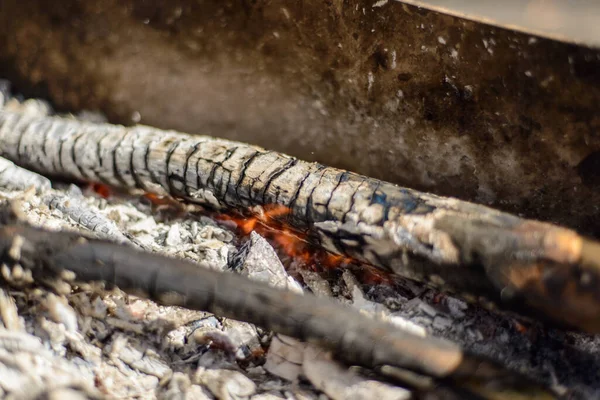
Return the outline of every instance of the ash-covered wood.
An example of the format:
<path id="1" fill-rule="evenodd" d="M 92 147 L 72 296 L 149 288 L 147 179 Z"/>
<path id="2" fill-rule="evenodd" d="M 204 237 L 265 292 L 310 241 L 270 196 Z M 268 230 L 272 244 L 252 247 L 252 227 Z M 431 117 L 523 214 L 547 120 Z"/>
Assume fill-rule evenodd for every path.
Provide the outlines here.
<path id="1" fill-rule="evenodd" d="M 49 98 L 63 110 L 99 109 L 113 122 L 138 123 L 193 133 L 204 133 L 248 142 L 407 186 L 495 206 L 599 235 L 600 227 L 596 206 L 600 201 L 600 184 L 595 166 L 600 161 L 598 126 L 600 66 L 597 50 L 564 44 L 418 9 L 398 1 L 381 0 L 290 2 L 286 0 L 233 2 L 185 0 L 62 0 L 59 6 L 46 0 L 4 0 L 0 23 L 0 74 L 13 79 L 19 90 Z M 512 4 L 527 5 L 531 23 L 549 22 L 548 28 L 560 30 L 566 18 L 594 1 L 564 2 L 547 0 L 517 1 L 508 2 L 464 2 L 472 7 L 500 7 L 495 17 L 508 14 Z M 561 14 L 553 4 L 568 4 L 569 15 Z M 591 24 L 577 18 L 582 27 L 591 29 Z"/>
<path id="2" fill-rule="evenodd" d="M 307 231 L 312 239 L 328 251 L 356 259 L 470 298 L 483 297 L 533 316 L 569 327 L 595 332 L 600 329 L 599 245 L 569 230 L 538 222 L 525 220 L 478 205 L 419 192 L 345 171 L 307 162 L 249 145 L 206 137 L 198 137 L 141 126 L 130 128 L 2 111 L 0 115 L 0 153 L 17 163 L 46 174 L 87 181 L 99 181 L 113 186 L 144 189 L 149 192 L 170 195 L 217 208 L 246 209 L 253 206 L 281 206 L 290 208 L 285 220 L 298 229 Z"/>
<path id="3" fill-rule="evenodd" d="M 17 166 L 13 163 L 5 159 L 0 157 L 0 187 L 11 189 L 23 189 L 33 187 L 38 191 L 42 192 L 50 188 L 51 184 L 49 179 Z"/>
<path id="4" fill-rule="evenodd" d="M 77 223 L 95 233 L 98 237 L 117 242 L 126 243 L 131 243 L 129 239 L 119 230 L 114 222 L 98 213 L 97 211 L 85 204 L 81 191 L 76 186 L 72 186 L 67 194 L 48 193 L 42 198 L 50 209 L 56 209 L 67 215 Z"/>

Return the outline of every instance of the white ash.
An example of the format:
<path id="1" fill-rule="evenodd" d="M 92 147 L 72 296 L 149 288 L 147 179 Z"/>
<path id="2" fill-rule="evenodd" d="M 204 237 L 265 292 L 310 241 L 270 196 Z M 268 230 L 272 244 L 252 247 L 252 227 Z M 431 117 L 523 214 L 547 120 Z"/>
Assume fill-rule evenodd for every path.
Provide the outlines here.
<path id="1" fill-rule="evenodd" d="M 266 360 L 264 368 L 271 373 L 287 380 L 294 381 L 298 379 L 302 372 L 302 365 L 304 358 L 304 350 L 307 345 L 295 339 L 282 335 L 275 335 L 271 342 L 270 348 Z"/>
<path id="2" fill-rule="evenodd" d="M 343 400 L 347 399 L 360 400 L 378 399 L 385 400 L 404 400 L 414 398 L 409 390 L 394 386 L 378 381 L 365 378 L 334 361 L 321 351 L 309 345 L 304 351 L 303 374 L 318 388 L 334 400 Z"/>
<path id="3" fill-rule="evenodd" d="M 208 369 L 201 367 L 196 370 L 194 375 L 193 382 L 199 384 L 206 386 L 213 394 L 216 398 L 224 400 L 234 400 L 247 399 L 251 396 L 256 393 L 256 384 L 251 380 L 240 372 L 231 370 Z"/>
<path id="4" fill-rule="evenodd" d="M 313 271 L 307 270 L 301 270 L 300 274 L 304 282 L 307 286 L 316 296 L 329 297 L 333 297 L 333 293 L 329 284 L 319 273 Z"/>
<path id="5" fill-rule="evenodd" d="M 47 101 L 40 99 L 27 99 L 22 101 L 17 97 L 12 97 L 7 93 L 5 81 L 2 82 L 0 90 L 4 94 L 2 95 L 3 101 L 0 101 L 0 107 L 8 111 L 14 111 L 33 116 L 45 116 L 54 114 L 53 108 Z"/>
<path id="6" fill-rule="evenodd" d="M 0 298 L 0 313 L 5 329 L 0 331 L 0 351 L 3 340 L 11 358 L 27 361 L 21 348 L 29 345 L 36 354 L 44 350 L 47 363 L 11 368 L 0 369 L 0 388 L 16 396 L 70 390 L 89 396 L 156 398 L 176 397 L 195 398 L 248 398 L 253 394 L 274 395 L 272 388 L 261 389 L 265 380 L 274 379 L 279 383 L 277 394 L 284 397 L 284 391 L 293 389 L 290 384 L 270 377 L 264 370 L 260 375 L 245 372 L 264 362 L 264 333 L 253 325 L 223 318 L 213 317 L 208 313 L 158 305 L 151 301 L 128 296 L 118 290 L 107 292 L 100 285 L 87 291 L 72 291 L 69 285 L 66 296 L 49 292 L 40 287 L 22 292 L 14 290 Z M 13 204 L 20 217 L 30 224 L 48 229 L 78 231 L 120 242 L 126 237 L 131 245 L 138 245 L 149 251 L 181 257 L 204 265 L 226 269 L 230 253 L 237 253 L 234 234 L 209 218 L 191 216 L 198 209 L 191 207 L 181 210 L 159 210 L 144 198 L 136 195 L 102 198 L 86 187 L 83 191 L 55 183 L 54 188 L 38 191 L 0 188 L 0 196 Z M 245 261 L 245 273 L 252 276 L 258 273 L 262 279 L 284 282 L 297 290 L 302 290 L 286 273 L 282 266 L 272 269 L 277 276 L 259 270 L 265 266 L 255 256 L 253 262 Z M 200 369 L 205 370 L 205 376 L 219 376 L 218 386 L 202 384 Z M 261 238 L 254 238 L 263 250 L 274 252 Z M 7 342 L 6 329 L 17 329 L 17 334 Z M 57 367 L 65 374 L 51 380 Z M 97 230 L 98 222 L 111 229 Z M 28 393 L 17 392 L 17 387 L 28 388 Z M 20 381 L 12 379 L 12 375 L 21 375 Z M 257 254 L 247 244 L 249 254 Z M 29 338 L 39 338 L 31 344 Z M 7 381 L 5 389 L 2 385 L 3 379 Z M 79 218 L 84 212 L 87 218 Z"/>
<path id="7" fill-rule="evenodd" d="M 0 187 L 15 190 L 23 190 L 32 187 L 39 192 L 47 191 L 51 186 L 50 180 L 37 174 L 17 166 L 10 161 L 0 157 Z"/>
<path id="8" fill-rule="evenodd" d="M 413 398 L 409 390 L 374 380 L 366 378 L 331 359 L 330 354 L 313 346 L 278 334 L 272 341 L 265 368 L 270 372 L 291 381 L 296 382 L 302 377 L 308 380 L 318 389 L 322 391 L 330 398 L 335 400 L 354 399 L 358 400 L 365 399 L 383 399 L 396 400 Z"/>
<path id="9" fill-rule="evenodd" d="M 366 299 L 362 291 L 358 285 L 355 285 L 352 292 L 353 301 L 352 305 L 362 311 L 373 315 L 374 317 L 382 319 L 396 325 L 401 329 L 408 331 L 418 336 L 426 337 L 426 329 L 422 326 L 396 313 L 392 313 L 387 307 L 380 303 L 373 302 Z"/>

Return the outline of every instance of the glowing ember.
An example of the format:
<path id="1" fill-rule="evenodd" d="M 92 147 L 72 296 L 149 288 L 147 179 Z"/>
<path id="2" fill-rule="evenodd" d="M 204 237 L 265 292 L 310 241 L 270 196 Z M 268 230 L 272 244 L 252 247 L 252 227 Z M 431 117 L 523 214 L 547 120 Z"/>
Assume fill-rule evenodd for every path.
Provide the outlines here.
<path id="1" fill-rule="evenodd" d="M 159 195 L 148 192 L 144 192 L 141 196 L 150 202 L 153 206 L 167 206 L 177 208 L 181 208 L 181 203 L 172 197 L 168 196 Z M 114 193 L 113 188 L 105 184 L 95 182 L 91 182 L 86 185 L 90 190 L 94 192 L 103 198 L 107 199 L 111 197 Z"/>
<path id="2" fill-rule="evenodd" d="M 249 216 L 233 216 L 225 214 L 219 215 L 218 219 L 234 222 L 243 235 L 247 235 L 254 231 L 273 242 L 288 256 L 296 260 L 301 261 L 303 265 L 307 265 L 313 260 L 314 254 L 306 239 L 306 235 L 300 233 L 292 230 L 285 226 L 283 222 L 277 218 L 289 215 L 291 209 L 278 205 L 264 208 L 255 209 L 253 215 Z"/>
<path id="3" fill-rule="evenodd" d="M 176 208 L 180 208 L 181 204 L 171 197 L 169 196 L 163 196 L 152 193 L 143 193 L 143 197 L 147 199 L 152 205 L 157 206 L 168 206 Z"/>
<path id="4" fill-rule="evenodd" d="M 361 281 L 366 284 L 387 283 L 391 281 L 388 274 L 369 265 L 359 263 L 351 258 L 341 255 L 329 253 L 311 245 L 306 234 L 290 227 L 285 223 L 285 219 L 291 212 L 290 208 L 280 205 L 272 205 L 263 207 L 257 207 L 251 210 L 252 215 L 248 216 L 244 215 L 220 214 L 215 217 L 219 220 L 233 222 L 242 235 L 249 235 L 253 230 L 267 239 L 285 256 L 289 258 L 288 267 L 292 266 L 303 269 L 309 269 L 317 271 L 321 269 L 335 269 L 355 265 L 360 265 L 359 273 Z M 178 208 L 182 205 L 170 196 L 162 196 L 151 193 L 145 193 L 141 195 L 153 205 L 159 207 L 165 206 Z M 109 198 L 113 193 L 109 186 L 99 183 L 90 183 L 89 188 L 102 197 Z"/>
<path id="5" fill-rule="evenodd" d="M 300 268 L 316 270 L 320 268 L 333 269 L 360 264 L 351 258 L 341 255 L 326 252 L 311 245 L 306 234 L 291 228 L 285 222 L 285 217 L 292 213 L 289 208 L 279 205 L 275 205 L 262 208 L 253 209 L 250 216 L 223 214 L 216 216 L 219 220 L 233 222 L 244 236 L 254 231 L 267 239 L 286 256 L 290 258 L 290 264 Z M 360 269 L 362 282 L 370 284 L 379 283 L 386 283 L 390 281 L 388 274 L 371 266 L 362 264 Z"/>
<path id="6" fill-rule="evenodd" d="M 100 196 L 105 199 L 107 199 L 112 195 L 112 191 L 110 187 L 107 185 L 100 183 L 91 183 L 89 186 L 92 191 L 96 193 Z"/>

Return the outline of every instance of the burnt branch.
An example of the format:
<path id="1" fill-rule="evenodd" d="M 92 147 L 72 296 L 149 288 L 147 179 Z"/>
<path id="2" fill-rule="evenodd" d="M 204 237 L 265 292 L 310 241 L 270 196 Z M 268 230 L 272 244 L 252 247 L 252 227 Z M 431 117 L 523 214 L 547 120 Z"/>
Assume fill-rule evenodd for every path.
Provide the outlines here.
<path id="1" fill-rule="evenodd" d="M 253 206 L 283 206 L 289 209 L 286 222 L 298 229 L 307 231 L 315 242 L 328 251 L 355 259 L 472 299 L 484 298 L 498 304 L 563 326 L 600 333 L 600 246 L 570 230 L 539 222 L 526 220 L 479 205 L 419 192 L 349 172 L 299 160 L 254 146 L 202 136 L 194 136 L 142 126 L 129 128 L 106 124 L 96 124 L 51 117 L 34 117 L 11 112 L 0 112 L 0 153 L 18 164 L 46 174 L 128 188 L 140 188 L 153 193 L 165 194 L 218 208 L 248 209 Z"/>
<path id="2" fill-rule="evenodd" d="M 185 261 L 139 251 L 124 245 L 86 238 L 76 234 L 51 232 L 20 225 L 5 225 L 0 230 L 0 260 L 3 264 L 3 276 L 10 282 L 18 269 L 18 276 L 29 276 L 36 282 L 50 282 L 55 287 L 61 287 L 55 281 L 72 283 L 79 281 L 102 281 L 133 293 L 143 295 L 160 303 L 208 311 L 223 316 L 244 321 L 330 349 L 337 357 L 348 363 L 383 370 L 410 370 L 432 376 L 438 380 L 487 398 L 495 398 L 500 393 L 507 398 L 514 394 L 552 398 L 551 392 L 515 372 L 510 371 L 493 362 L 466 352 L 450 342 L 432 338 L 424 338 L 405 332 L 390 324 L 369 318 L 357 311 L 329 300 L 282 290 L 237 275 L 206 269 Z M 12 266 L 12 274 L 6 271 Z"/>
<path id="3" fill-rule="evenodd" d="M 49 179 L 17 166 L 13 163 L 5 159 L 0 157 L 0 187 L 8 189 L 14 189 L 18 190 L 32 187 L 39 192 L 43 192 L 51 188 L 51 184 Z"/>

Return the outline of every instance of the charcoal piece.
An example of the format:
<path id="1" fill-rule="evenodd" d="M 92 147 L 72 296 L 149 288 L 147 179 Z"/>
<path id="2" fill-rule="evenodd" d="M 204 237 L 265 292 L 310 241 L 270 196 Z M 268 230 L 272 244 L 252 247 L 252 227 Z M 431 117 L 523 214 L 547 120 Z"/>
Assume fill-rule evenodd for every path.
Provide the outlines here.
<path id="1" fill-rule="evenodd" d="M 287 273 L 275 251 L 269 243 L 256 232 L 251 232 L 249 240 L 241 246 L 238 252 L 232 256 L 229 263 L 231 268 L 235 271 L 254 280 L 264 282 L 274 287 L 291 290 L 299 293 L 303 292 L 301 286 L 291 277 Z"/>

